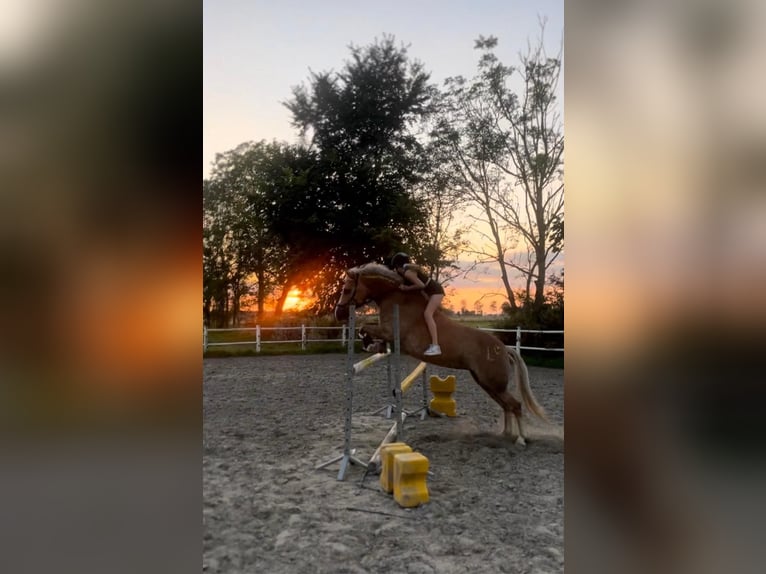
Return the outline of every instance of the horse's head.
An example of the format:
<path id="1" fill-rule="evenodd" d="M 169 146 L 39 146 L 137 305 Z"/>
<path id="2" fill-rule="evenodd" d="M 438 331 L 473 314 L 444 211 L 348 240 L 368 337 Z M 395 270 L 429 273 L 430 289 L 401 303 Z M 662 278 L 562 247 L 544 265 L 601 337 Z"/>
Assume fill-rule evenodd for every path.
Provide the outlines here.
<path id="1" fill-rule="evenodd" d="M 375 264 L 368 264 L 348 270 L 346 276 L 340 298 L 335 309 L 335 318 L 339 321 L 344 321 L 348 319 L 350 305 L 361 306 L 385 296 L 397 290 L 402 281 L 398 274 L 381 265 Z"/>
<path id="2" fill-rule="evenodd" d="M 362 284 L 360 293 L 359 276 L 359 272 L 353 269 L 346 272 L 346 276 L 338 303 L 336 305 L 334 314 L 337 321 L 343 321 L 347 320 L 349 315 L 349 307 L 351 304 L 358 305 L 365 301 L 365 293 L 366 289 Z"/>

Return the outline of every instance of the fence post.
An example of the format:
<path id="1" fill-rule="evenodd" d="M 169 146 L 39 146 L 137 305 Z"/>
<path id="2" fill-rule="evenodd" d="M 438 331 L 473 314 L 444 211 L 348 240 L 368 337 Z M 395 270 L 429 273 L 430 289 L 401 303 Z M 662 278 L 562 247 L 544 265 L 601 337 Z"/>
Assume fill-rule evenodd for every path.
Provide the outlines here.
<path id="1" fill-rule="evenodd" d="M 206 325 L 203 325 L 203 353 L 207 351 L 208 343 L 208 334 Z"/>
<path id="2" fill-rule="evenodd" d="M 516 336 L 516 352 L 520 354 L 521 347 L 520 342 L 521 344 L 521 327 L 517 325 Z"/>
<path id="3" fill-rule="evenodd" d="M 301 328 L 301 350 L 304 351 L 306 350 L 306 325 L 302 323 Z"/>
<path id="4" fill-rule="evenodd" d="M 256 325 L 256 352 L 260 354 L 261 348 L 261 329 L 260 325 Z"/>
<path id="5" fill-rule="evenodd" d="M 347 327 L 345 323 L 342 328 L 342 345 L 345 349 L 347 332 Z"/>

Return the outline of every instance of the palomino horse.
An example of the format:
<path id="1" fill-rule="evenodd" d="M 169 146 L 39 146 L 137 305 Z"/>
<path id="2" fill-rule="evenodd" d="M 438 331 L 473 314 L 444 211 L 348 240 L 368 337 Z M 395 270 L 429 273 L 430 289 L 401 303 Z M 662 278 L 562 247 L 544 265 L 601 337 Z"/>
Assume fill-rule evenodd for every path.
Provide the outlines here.
<path id="1" fill-rule="evenodd" d="M 393 342 L 393 307 L 398 303 L 400 310 L 400 344 L 402 352 L 423 361 L 448 368 L 468 370 L 483 390 L 502 407 L 504 415 L 504 434 L 514 440 L 513 418 L 517 421 L 519 433 L 516 442 L 523 445 L 525 441 L 521 418 L 521 404 L 507 389 L 512 366 L 523 403 L 530 411 L 543 420 L 548 421 L 543 410 L 534 397 L 530 388 L 527 368 L 523 360 L 513 347 L 507 347 L 492 334 L 454 322 L 439 308 L 434 315 L 442 355 L 424 356 L 423 352 L 431 341 L 423 315 L 427 300 L 420 293 L 399 291 L 402 280 L 398 274 L 382 265 L 371 263 L 348 270 L 341 296 L 335 309 L 335 318 L 340 321 L 348 319 L 350 303 L 360 307 L 374 300 L 379 309 L 380 325 L 364 325 L 361 332 L 366 339 L 372 338 Z"/>

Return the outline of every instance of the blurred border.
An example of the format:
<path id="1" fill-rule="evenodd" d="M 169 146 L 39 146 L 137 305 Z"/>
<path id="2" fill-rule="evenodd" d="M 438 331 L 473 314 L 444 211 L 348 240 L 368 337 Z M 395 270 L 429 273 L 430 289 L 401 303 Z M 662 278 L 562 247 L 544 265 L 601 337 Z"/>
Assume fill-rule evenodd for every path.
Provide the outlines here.
<path id="1" fill-rule="evenodd" d="M 757 525 L 764 509 L 764 396 L 762 354 L 765 328 L 766 222 L 766 101 L 763 96 L 764 4 L 755 0 L 637 1 L 598 2 L 575 0 L 566 2 L 565 78 L 567 235 L 566 500 L 566 565 L 570 572 L 754 572 L 762 569 L 764 551 Z"/>
<path id="2" fill-rule="evenodd" d="M 0 353 L 4 512 L 4 571 L 187 572 L 200 567 L 201 553 L 200 249 L 201 5 L 174 0 L 105 3 L 88 0 L 14 2 L 5 5 L 0 56 L 0 263 L 2 274 Z M 764 5 L 754 0 L 571 2 L 566 2 L 565 75 L 567 221 L 566 516 L 566 569 L 573 572 L 756 572 L 764 557 L 759 525 L 764 505 L 762 344 L 764 332 L 764 178 L 766 131 L 762 73 Z"/>
<path id="3" fill-rule="evenodd" d="M 5 4 L 0 36 L 0 246 L 2 328 L 0 332 L 0 443 L 3 453 L 4 514 L 0 526 L 5 541 L 3 571 L 108 572 L 190 572 L 201 567 L 201 316 L 199 312 L 201 277 L 201 237 L 202 5 L 178 0 L 99 2 L 94 0 L 36 1 L 11 0 Z"/>

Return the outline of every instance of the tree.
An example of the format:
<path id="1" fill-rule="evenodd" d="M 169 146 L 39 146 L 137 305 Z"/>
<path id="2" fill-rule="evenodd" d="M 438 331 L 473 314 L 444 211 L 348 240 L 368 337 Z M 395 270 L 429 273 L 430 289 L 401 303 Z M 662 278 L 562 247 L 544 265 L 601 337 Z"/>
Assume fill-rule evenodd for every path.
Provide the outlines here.
<path id="1" fill-rule="evenodd" d="M 239 295 L 245 288 L 243 281 L 250 266 L 248 246 L 242 235 L 243 227 L 236 208 L 236 200 L 229 196 L 224 188 L 212 181 L 203 181 L 203 315 L 206 322 L 212 326 L 222 327 L 237 323 Z"/>
<path id="2" fill-rule="evenodd" d="M 224 213 L 220 212 L 219 204 L 220 196 L 216 193 L 217 189 L 206 179 L 203 183 L 203 318 L 206 325 L 218 327 L 225 326 L 228 319 L 228 288 L 231 272 L 230 256 L 227 252 L 227 243 L 226 239 L 228 226 Z"/>
<path id="3" fill-rule="evenodd" d="M 459 191 L 452 185 L 455 179 L 449 158 L 444 155 L 447 150 L 438 140 L 433 140 L 428 143 L 426 157 L 429 165 L 425 177 L 415 192 L 425 208 L 425 219 L 420 229 L 420 236 L 422 240 L 421 252 L 415 254 L 417 261 L 430 270 L 432 278 L 445 285 L 458 275 L 464 273 L 455 263 L 459 258 L 461 253 L 468 248 L 469 243 L 466 236 L 470 226 L 458 223 L 458 215 L 462 213 L 465 202 Z"/>
<path id="4" fill-rule="evenodd" d="M 303 137 L 302 145 L 248 143 L 217 157 L 211 180 L 205 182 L 205 284 L 204 307 L 208 316 L 213 308 L 235 318 L 240 296 L 254 288 L 261 311 L 266 296 L 275 296 L 277 313 L 281 312 L 287 294 L 294 288 L 311 288 L 318 301 L 315 312 L 326 312 L 334 303 L 341 274 L 349 267 L 372 260 L 385 261 L 396 251 L 406 250 L 431 267 L 442 282 L 455 271 L 449 266 L 463 244 L 462 229 L 453 225 L 456 196 L 445 184 L 419 130 L 432 112 L 432 101 L 436 91 L 421 63 L 410 61 L 405 47 L 396 47 L 392 36 L 365 47 L 351 47 L 351 58 L 339 73 L 312 74 L 307 85 L 293 88 L 293 98 L 285 103 Z"/>
<path id="5" fill-rule="evenodd" d="M 482 81 L 475 81 L 471 84 L 459 76 L 445 80 L 445 89 L 439 101 L 439 117 L 431 134 L 434 140 L 434 147 L 441 150 L 441 155 L 449 162 L 454 185 L 466 203 L 478 207 L 478 214 L 466 210 L 466 215 L 480 225 L 475 228 L 486 243 L 473 249 L 473 254 L 479 257 L 479 263 L 495 261 L 499 264 L 501 277 L 511 308 L 517 307 L 506 262 L 507 253 L 515 246 L 515 236 L 508 228 L 504 228 L 494 208 L 502 194 L 503 171 L 495 164 L 501 161 L 503 146 L 500 137 L 495 131 L 498 120 L 496 112 L 491 104 L 492 99 L 487 87 Z"/>
<path id="6" fill-rule="evenodd" d="M 305 191 L 315 215 L 310 224 L 293 229 L 293 236 L 303 234 L 305 239 L 323 247 L 326 261 L 319 276 L 329 279 L 339 270 L 371 260 L 385 261 L 395 251 L 407 247 L 414 252 L 419 251 L 424 241 L 419 233 L 426 218 L 423 201 L 415 196 L 413 190 L 423 179 L 428 167 L 423 146 L 415 135 L 414 127 L 429 113 L 434 90 L 421 63 L 410 61 L 405 47 L 397 47 L 392 36 L 365 47 L 351 47 L 351 58 L 340 73 L 325 72 L 311 75 L 308 86 L 299 86 L 293 89 L 293 98 L 285 104 L 292 113 L 294 126 L 298 128 L 315 160 Z"/>
<path id="7" fill-rule="evenodd" d="M 250 197 L 254 205 L 262 205 L 261 216 L 280 245 L 279 262 L 272 262 L 275 281 L 279 286 L 275 307 L 276 314 L 281 315 L 288 293 L 295 288 L 304 290 L 311 286 L 324 264 L 323 260 L 337 239 L 332 236 L 331 214 L 327 213 L 318 180 L 319 172 L 316 168 L 316 154 L 302 146 L 282 144 L 273 148 L 269 161 L 263 164 L 260 195 Z"/>
<path id="8" fill-rule="evenodd" d="M 273 173 L 281 171 L 283 144 L 262 142 L 246 142 L 225 153 L 217 154 L 210 179 L 203 184 L 203 287 L 206 291 L 205 307 L 209 316 L 211 302 L 214 301 L 219 314 L 215 324 L 237 324 L 241 297 L 254 289 L 259 313 L 264 312 L 264 300 L 274 289 L 284 274 L 284 253 L 286 249 L 280 242 L 267 215 L 269 196 L 265 191 L 273 188 Z"/>
<path id="9" fill-rule="evenodd" d="M 516 298 L 510 285 L 509 270 L 517 270 L 526 280 L 525 298 L 534 290 L 533 307 L 540 311 L 545 301 L 546 272 L 563 247 L 563 132 L 555 95 L 561 68 L 561 58 L 547 58 L 542 41 L 543 25 L 539 42 L 521 57 L 518 70 L 503 65 L 492 51 L 497 46 L 497 39 L 480 37 L 474 46 L 483 52 L 479 62 L 478 75 L 470 83 L 461 77 L 448 79 L 442 102 L 442 119 L 434 133 L 443 144 L 451 148 L 455 168 L 464 193 L 479 209 L 481 222 L 491 251 L 480 250 L 478 255 L 498 263 L 511 310 L 517 307 Z M 520 78 L 521 87 L 517 95 L 510 86 L 514 74 Z"/>

